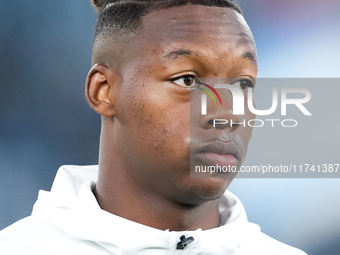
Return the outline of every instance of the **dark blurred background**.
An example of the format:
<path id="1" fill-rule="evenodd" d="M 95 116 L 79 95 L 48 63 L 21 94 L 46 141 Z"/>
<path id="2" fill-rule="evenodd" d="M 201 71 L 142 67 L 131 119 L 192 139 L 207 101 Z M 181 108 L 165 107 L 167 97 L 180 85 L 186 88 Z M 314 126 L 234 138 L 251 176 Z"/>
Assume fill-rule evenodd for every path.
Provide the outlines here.
<path id="1" fill-rule="evenodd" d="M 58 167 L 65 164 L 97 164 L 100 124 L 100 118 L 88 107 L 84 98 L 84 84 L 87 73 L 91 66 L 91 49 L 95 20 L 95 13 L 88 0 L 28 1 L 8 1 L 0 0 L 0 186 L 0 229 L 30 214 L 39 189 L 49 190 Z M 259 57 L 260 77 L 295 77 L 311 78 L 318 77 L 327 78 L 340 76 L 339 60 L 340 56 L 340 2 L 336 0 L 317 1 L 313 0 L 284 0 L 280 1 L 260 0 L 239 0 L 247 20 L 252 29 L 257 42 Z M 264 232 L 279 240 L 298 247 L 313 255 L 340 255 L 340 179 L 236 179 L 230 189 L 240 197 L 245 206 L 250 220 L 260 224 Z M 257 146 L 263 142 L 260 135 L 255 133 L 249 153 L 248 162 L 264 153 L 259 151 Z M 332 157 L 339 155 L 339 135 L 333 138 L 334 147 Z M 267 156 L 278 151 L 269 148 Z M 339 103 L 334 101 L 335 107 L 339 107 Z M 321 151 L 327 151 L 327 145 Z M 312 131 L 318 133 L 318 128 Z"/>

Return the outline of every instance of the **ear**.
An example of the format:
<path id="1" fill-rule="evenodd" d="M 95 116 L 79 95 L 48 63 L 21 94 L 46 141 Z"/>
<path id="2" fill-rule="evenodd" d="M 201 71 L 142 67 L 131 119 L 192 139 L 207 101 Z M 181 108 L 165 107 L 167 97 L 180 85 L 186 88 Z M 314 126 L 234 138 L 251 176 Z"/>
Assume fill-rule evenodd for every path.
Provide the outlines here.
<path id="1" fill-rule="evenodd" d="M 111 118 L 115 116 L 115 104 L 117 95 L 116 92 L 118 86 L 119 76 L 115 71 L 106 66 L 99 64 L 95 64 L 91 69 L 88 74 L 86 82 L 85 95 L 86 93 L 86 99 L 91 108 L 92 108 L 99 114 L 103 116 Z"/>

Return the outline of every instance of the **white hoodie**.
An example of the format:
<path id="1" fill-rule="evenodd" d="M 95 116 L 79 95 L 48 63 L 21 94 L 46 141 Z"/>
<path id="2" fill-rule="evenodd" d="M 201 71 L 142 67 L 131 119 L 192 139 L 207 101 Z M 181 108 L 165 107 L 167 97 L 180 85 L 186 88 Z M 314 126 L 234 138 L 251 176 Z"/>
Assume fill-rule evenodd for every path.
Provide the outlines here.
<path id="1" fill-rule="evenodd" d="M 203 231 L 202 230 L 177 232 L 163 231 L 139 224 L 106 212 L 100 208 L 92 192 L 93 187 L 97 178 L 98 166 L 63 166 L 59 170 L 50 192 L 40 191 L 38 199 L 34 206 L 32 215 L 16 223 L 0 232 L 0 255 L 7 255 L 97 255 L 111 254 L 122 255 L 168 255 L 172 254 L 209 255 L 252 255 L 256 254 L 263 255 L 304 255 L 304 252 L 279 242 L 261 233 L 259 226 L 248 222 L 244 209 L 241 203 L 232 193 L 228 192 L 220 199 L 220 216 L 223 226 L 214 229 Z M 194 241 L 181 250 L 175 249 L 182 235 L 186 237 L 193 237 Z"/>

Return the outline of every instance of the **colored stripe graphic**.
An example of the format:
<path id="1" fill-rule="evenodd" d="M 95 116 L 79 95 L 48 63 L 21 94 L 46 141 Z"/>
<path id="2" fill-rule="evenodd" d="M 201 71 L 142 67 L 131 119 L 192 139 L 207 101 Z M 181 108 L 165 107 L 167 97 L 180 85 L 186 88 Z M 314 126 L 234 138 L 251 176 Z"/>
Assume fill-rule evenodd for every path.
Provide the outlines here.
<path id="1" fill-rule="evenodd" d="M 215 98 L 213 96 L 208 90 L 198 87 L 198 89 L 200 89 L 204 91 L 208 94 L 210 95 L 214 102 L 217 107 L 217 104 Z"/>
<path id="2" fill-rule="evenodd" d="M 214 88 L 207 84 L 200 82 L 198 82 L 198 83 L 207 87 L 214 92 L 217 96 L 221 104 L 222 107 L 222 102 L 220 97 L 216 90 Z M 209 94 L 215 103 L 216 107 L 217 105 L 216 101 L 213 95 L 208 91 L 202 88 L 198 87 L 200 89 L 204 91 Z"/>

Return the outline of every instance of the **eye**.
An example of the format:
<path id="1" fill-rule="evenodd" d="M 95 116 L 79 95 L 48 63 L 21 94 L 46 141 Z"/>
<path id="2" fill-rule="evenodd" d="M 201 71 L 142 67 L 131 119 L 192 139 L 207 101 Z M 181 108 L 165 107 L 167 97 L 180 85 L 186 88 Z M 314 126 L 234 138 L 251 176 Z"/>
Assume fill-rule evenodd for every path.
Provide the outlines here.
<path id="1" fill-rule="evenodd" d="M 244 92 L 248 91 L 248 88 L 252 88 L 254 87 L 254 83 L 251 80 L 247 79 L 241 79 L 243 80 L 239 80 L 232 83 L 232 84 L 240 87 Z"/>
<path id="2" fill-rule="evenodd" d="M 191 88 L 199 86 L 199 82 L 197 78 L 194 76 L 190 75 L 186 75 L 186 76 L 179 77 L 172 80 L 170 81 L 173 83 L 180 86 L 184 87 Z"/>

